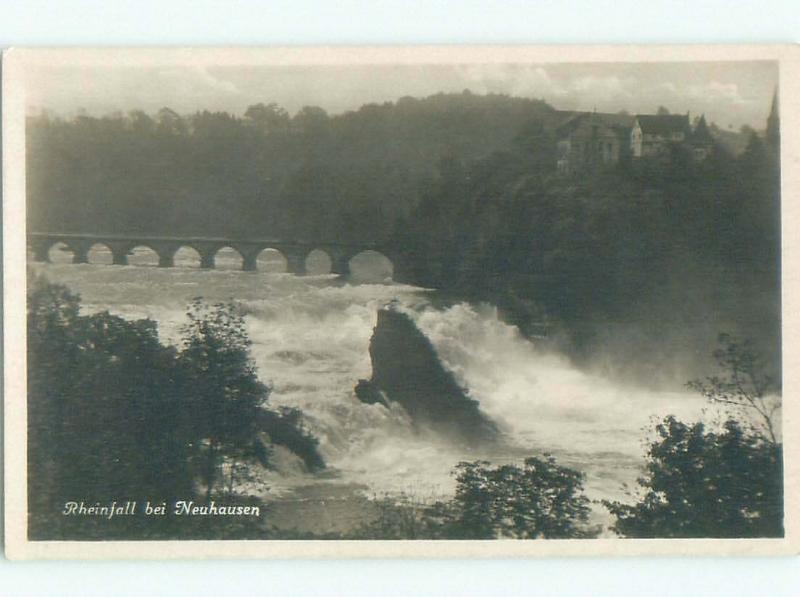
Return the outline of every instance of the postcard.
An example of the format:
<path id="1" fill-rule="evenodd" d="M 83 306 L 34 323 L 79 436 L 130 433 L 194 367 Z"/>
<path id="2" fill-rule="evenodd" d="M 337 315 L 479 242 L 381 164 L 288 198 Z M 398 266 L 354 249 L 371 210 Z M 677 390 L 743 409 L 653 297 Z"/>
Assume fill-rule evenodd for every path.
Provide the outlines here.
<path id="1" fill-rule="evenodd" d="M 797 46 L 620 46 L 312 47 L 248 49 L 11 49 L 3 55 L 4 448 L 6 545 L 8 558 L 171 558 L 529 557 L 548 555 L 786 554 L 798 552 L 798 420 L 797 391 L 797 254 L 800 58 Z"/>

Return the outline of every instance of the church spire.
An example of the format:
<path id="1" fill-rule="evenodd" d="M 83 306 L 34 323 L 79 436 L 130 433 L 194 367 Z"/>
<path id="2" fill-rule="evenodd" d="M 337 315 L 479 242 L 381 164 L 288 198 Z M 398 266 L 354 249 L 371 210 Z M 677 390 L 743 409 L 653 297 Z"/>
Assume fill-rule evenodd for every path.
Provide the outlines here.
<path id="1" fill-rule="evenodd" d="M 780 145 L 780 124 L 778 98 L 778 90 L 776 86 L 773 96 L 770 114 L 767 120 L 766 140 L 770 146 L 777 150 Z"/>

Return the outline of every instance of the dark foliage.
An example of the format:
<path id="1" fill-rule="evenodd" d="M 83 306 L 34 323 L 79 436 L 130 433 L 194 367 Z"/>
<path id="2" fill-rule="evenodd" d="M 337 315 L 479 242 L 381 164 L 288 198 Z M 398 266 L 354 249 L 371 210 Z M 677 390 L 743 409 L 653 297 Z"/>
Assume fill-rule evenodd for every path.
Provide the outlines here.
<path id="1" fill-rule="evenodd" d="M 237 311 L 235 304 L 206 305 L 201 299 L 195 299 L 190 306 L 188 314 L 189 323 L 183 328 L 184 342 L 177 362 L 182 371 L 183 386 L 182 394 L 187 400 L 185 406 L 189 412 L 186 418 L 191 431 L 193 452 L 206 489 L 206 499 L 210 499 L 216 485 L 220 483 L 223 464 L 227 465 L 229 473 L 228 485 L 232 485 L 240 461 L 259 458 L 266 465 L 267 452 L 256 448 L 258 438 L 257 415 L 268 399 L 269 389 L 259 381 L 249 353 L 250 341 L 246 334 L 244 319 Z"/>
<path id="2" fill-rule="evenodd" d="M 198 498 L 198 479 L 207 499 L 225 493 L 228 503 L 243 498 L 232 491 L 245 462 L 268 464 L 270 440 L 298 453 L 311 470 L 324 467 L 315 439 L 303 426 L 299 411 L 270 411 L 266 404 L 269 389 L 258 381 L 250 357 L 242 319 L 231 305 L 208 307 L 198 302 L 192 304 L 182 351 L 159 344 L 155 321 L 128 321 L 105 312 L 81 316 L 79 299 L 65 288 L 37 279 L 31 287 L 28 312 L 28 451 L 29 535 L 35 539 L 118 537 L 139 538 L 178 535 L 238 536 L 249 531 L 234 524 L 225 532 L 217 522 L 136 519 L 127 522 L 117 517 L 106 524 L 61 516 L 66 501 L 108 504 L 111 500 L 159 503 Z"/>
<path id="3" fill-rule="evenodd" d="M 613 529 L 625 537 L 783 537 L 783 479 L 782 446 L 776 435 L 778 426 L 774 417 L 780 407 L 781 401 L 769 376 L 762 373 L 763 363 L 748 340 L 738 341 L 725 333 L 719 337 L 721 347 L 713 353 L 724 374 L 687 384 L 711 402 L 724 405 L 730 414 L 720 431 L 708 432 L 702 423 L 687 425 L 670 416 L 656 426 L 657 440 L 651 443 L 647 454 L 646 475 L 637 481 L 643 493 L 634 505 L 605 501 L 606 506 L 617 519 Z M 756 424 L 751 423 L 755 414 Z"/>
<path id="4" fill-rule="evenodd" d="M 466 160 L 506 146 L 529 121 L 553 117 L 554 110 L 541 101 L 497 95 L 483 96 L 467 94 L 439 94 L 425 99 L 403 98 L 394 103 L 366 105 L 356 111 L 332 117 L 319 107 L 305 107 L 292 117 L 274 103 L 249 106 L 243 117 L 205 111 L 183 116 L 165 107 L 153 116 L 138 111 L 99 118 L 84 116 L 68 121 L 44 115 L 28 121 L 29 228 L 52 231 L 276 237 L 340 240 L 386 240 L 398 215 L 407 215 L 416 203 L 420 183 L 434 174 L 439 157 L 450 154 Z"/>
<path id="5" fill-rule="evenodd" d="M 625 537 L 664 538 L 719 537 L 783 537 L 782 447 L 746 433 L 736 421 L 728 420 L 721 432 L 708 432 L 701 423 L 686 425 L 669 416 L 655 428 L 659 439 L 651 444 L 648 454 L 646 476 L 638 482 L 645 492 L 636 505 L 606 502 L 606 506 L 617 519 L 613 529 Z"/>
<path id="6" fill-rule="evenodd" d="M 396 227 L 395 243 L 414 252 L 414 277 L 423 285 L 449 289 L 457 295 L 493 302 L 526 332 L 539 334 L 541 322 L 561 333 L 562 347 L 578 358 L 603 352 L 611 361 L 639 368 L 639 378 L 652 382 L 676 369 L 696 375 L 710 364 L 691 353 L 707 354 L 707 340 L 725 328 L 752 339 L 767 358 L 773 377 L 780 378 L 780 274 L 779 173 L 777 156 L 754 135 L 743 155 L 734 158 L 720 148 L 706 160 L 698 163 L 679 151 L 668 160 L 646 160 L 562 175 L 555 172 L 547 158 L 547 142 L 534 151 L 520 143 L 472 162 L 452 161 L 440 165 L 439 176 L 421 190 L 420 202 L 410 217 Z"/>
<path id="7" fill-rule="evenodd" d="M 180 429 L 183 409 L 175 381 L 175 350 L 161 346 L 158 341 L 155 324 L 150 321 L 129 322 L 106 313 L 80 317 L 78 298 L 59 286 L 40 284 L 31 293 L 28 320 L 28 458 L 31 537 L 58 536 L 65 501 L 105 501 L 109 499 L 168 500 L 192 493 L 192 479 L 186 464 L 188 457 L 187 442 Z"/>
<path id="8" fill-rule="evenodd" d="M 589 499 L 583 495 L 583 474 L 558 465 L 552 457 L 540 458 L 532 457 L 525 460 L 523 466 L 508 464 L 492 468 L 488 462 L 481 461 L 460 463 L 454 471 L 457 479 L 457 490 L 452 500 L 430 504 L 415 500 L 409 496 L 389 497 L 377 501 L 378 511 L 376 518 L 356 534 L 361 538 L 406 539 L 486 539 L 509 538 L 522 539 L 587 538 L 595 537 L 600 530 L 589 525 Z"/>
<path id="9" fill-rule="evenodd" d="M 582 494 L 584 474 L 558 465 L 551 456 L 544 459 L 532 457 L 525 460 L 523 466 L 507 465 L 490 468 L 487 462 L 462 463 L 456 468 L 458 484 L 454 501 L 457 516 L 455 522 L 455 535 L 465 538 L 484 538 L 507 537 L 524 539 L 545 538 L 586 538 L 596 534 L 597 530 L 588 527 L 589 499 Z"/>

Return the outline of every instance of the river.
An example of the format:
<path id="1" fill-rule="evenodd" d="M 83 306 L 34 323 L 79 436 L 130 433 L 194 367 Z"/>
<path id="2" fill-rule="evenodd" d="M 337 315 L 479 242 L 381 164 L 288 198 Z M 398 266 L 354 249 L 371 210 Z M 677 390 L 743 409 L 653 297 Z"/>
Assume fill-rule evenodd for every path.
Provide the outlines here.
<path id="1" fill-rule="evenodd" d="M 495 462 L 521 461 L 526 455 L 552 454 L 559 463 L 586 473 L 586 494 L 593 499 L 629 499 L 622 484 L 633 486 L 642 468 L 646 437 L 654 419 L 671 413 L 686 421 L 699 419 L 706 405 L 700 397 L 686 392 L 660 392 L 622 384 L 576 368 L 566 359 L 521 336 L 516 328 L 501 322 L 493 306 L 462 303 L 443 308 L 433 306 L 432 291 L 390 283 L 345 283 L 330 275 L 296 276 L 268 271 L 250 272 L 236 271 L 236 263 L 217 262 L 228 269 L 203 270 L 190 267 L 161 268 L 145 266 L 133 256 L 129 266 L 60 263 L 32 264 L 32 269 L 80 294 L 85 313 L 107 310 L 128 319 L 151 318 L 158 322 L 161 341 L 177 344 L 188 301 L 199 295 L 211 302 L 234 299 L 243 305 L 259 377 L 272 388 L 270 403 L 301 408 L 330 469 L 317 477 L 307 474 L 287 455 L 279 470 L 263 474 L 251 489 L 278 503 L 285 525 L 308 530 L 341 530 L 358 523 L 358 509 L 344 507 L 354 495 L 372 496 L 402 491 L 422 499 L 448 496 L 455 486 L 450 470 L 460 461 L 482 458 Z M 357 401 L 353 389 L 359 379 L 371 377 L 368 347 L 379 309 L 391 302 L 409 314 L 432 343 L 445 365 L 508 438 L 507 447 L 488 454 L 452 445 L 442 438 L 414 433 L 402 410 Z M 354 267 L 356 277 L 384 279 L 384 264 L 377 262 Z M 593 518 L 599 522 L 611 522 L 602 506 L 595 504 Z M 95 260 L 110 262 L 109 254 Z M 279 269 L 265 262 L 265 270 Z"/>

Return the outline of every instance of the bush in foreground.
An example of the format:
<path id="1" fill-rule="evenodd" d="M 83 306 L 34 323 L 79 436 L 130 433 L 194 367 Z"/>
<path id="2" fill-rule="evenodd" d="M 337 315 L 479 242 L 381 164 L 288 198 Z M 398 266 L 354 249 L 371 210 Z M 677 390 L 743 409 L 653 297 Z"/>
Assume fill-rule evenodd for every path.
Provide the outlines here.
<path id="1" fill-rule="evenodd" d="M 613 530 L 626 537 L 654 538 L 741 537 L 778 537 L 783 535 L 783 506 L 781 446 L 745 432 L 737 421 L 727 420 L 721 432 L 707 432 L 702 423 L 687 425 L 670 416 L 655 427 L 659 439 L 652 443 L 648 451 L 646 473 L 638 482 L 643 492 L 638 503 L 631 505 L 614 502 L 603 502 L 616 518 Z"/>
<path id="2" fill-rule="evenodd" d="M 691 382 L 687 386 L 697 391 L 709 401 L 729 409 L 728 419 L 718 431 L 707 431 L 703 423 L 685 424 L 670 415 L 656 426 L 657 440 L 651 443 L 647 454 L 646 473 L 638 482 L 641 492 L 638 502 L 632 505 L 615 502 L 603 502 L 616 518 L 613 530 L 626 537 L 723 537 L 734 538 L 783 536 L 783 481 L 782 448 L 778 435 L 781 400 L 773 379 L 763 373 L 764 365 L 750 342 L 738 340 L 727 334 L 720 334 L 720 348 L 713 353 L 723 374 Z"/>
<path id="3" fill-rule="evenodd" d="M 404 539 L 523 539 L 588 538 L 595 537 L 600 531 L 588 524 L 590 499 L 583 495 L 583 474 L 557 464 L 552 457 L 540 458 L 526 458 L 522 466 L 510 464 L 493 467 L 486 461 L 462 462 L 455 469 L 457 488 L 453 499 L 428 505 L 414 500 L 404 495 L 394 498 L 385 498 L 376 502 L 378 512 L 374 521 L 357 532 L 356 538 Z"/>

